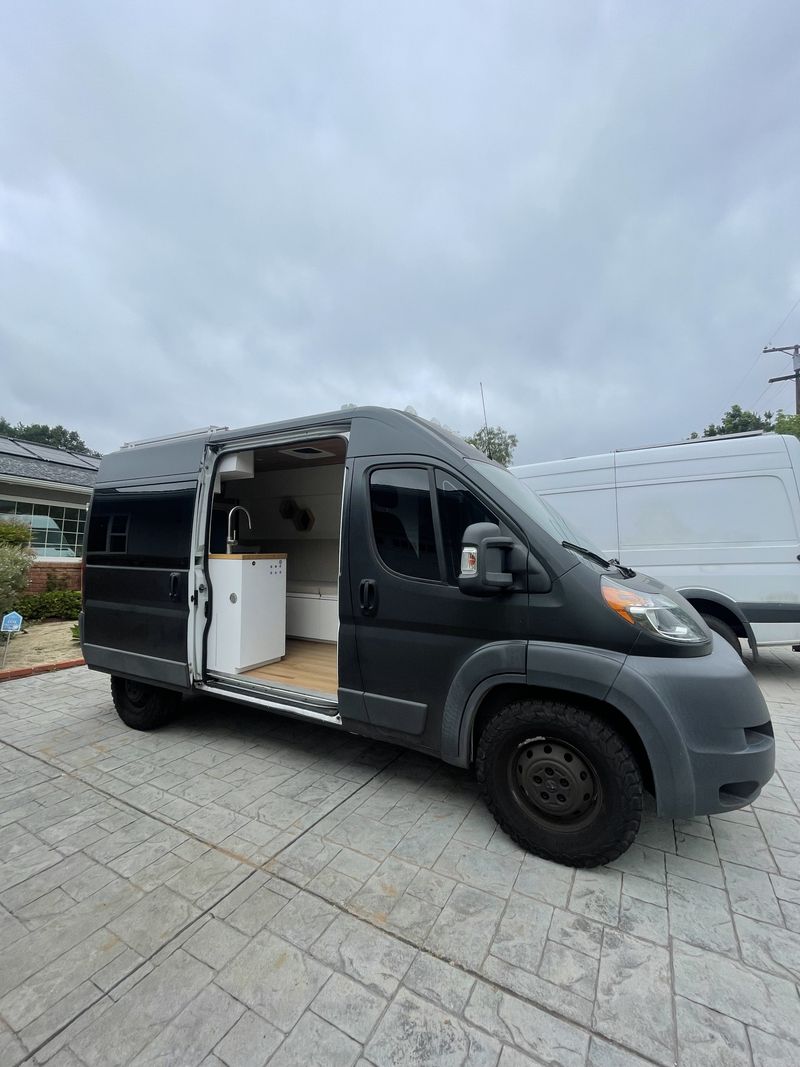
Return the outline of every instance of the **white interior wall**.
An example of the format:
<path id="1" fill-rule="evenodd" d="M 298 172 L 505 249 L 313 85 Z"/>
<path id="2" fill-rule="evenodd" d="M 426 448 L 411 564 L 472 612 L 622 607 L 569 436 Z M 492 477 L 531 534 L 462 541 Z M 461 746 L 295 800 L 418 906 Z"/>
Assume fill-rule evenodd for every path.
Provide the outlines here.
<path id="1" fill-rule="evenodd" d="M 233 496 L 250 512 L 253 524 L 252 535 L 247 529 L 246 520 L 241 527 L 242 536 L 262 539 L 312 541 L 339 538 L 344 465 L 333 465 L 297 468 L 262 472 L 253 478 L 227 483 L 228 495 Z M 299 532 L 292 520 L 282 518 L 280 514 L 281 501 L 292 498 L 300 509 L 308 508 L 314 515 L 315 521 L 312 530 Z"/>
<path id="2" fill-rule="evenodd" d="M 338 581 L 341 509 L 344 468 L 342 464 L 276 470 L 258 473 L 251 479 L 244 479 L 223 483 L 224 497 L 235 499 L 248 510 L 252 519 L 252 531 L 242 516 L 239 520 L 240 535 L 243 543 L 257 543 L 264 550 L 287 553 L 287 581 L 290 592 L 294 583 L 326 583 L 326 592 L 331 592 L 329 585 Z M 293 499 L 299 509 L 308 509 L 314 514 L 314 526 L 308 531 L 298 530 L 292 519 L 283 519 L 280 513 L 280 504 L 287 498 Z"/>

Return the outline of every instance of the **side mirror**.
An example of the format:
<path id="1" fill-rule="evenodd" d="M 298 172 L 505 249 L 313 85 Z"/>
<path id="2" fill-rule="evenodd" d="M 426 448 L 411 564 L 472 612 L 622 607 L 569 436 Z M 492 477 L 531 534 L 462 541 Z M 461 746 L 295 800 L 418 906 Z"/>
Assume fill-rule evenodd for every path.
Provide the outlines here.
<path id="1" fill-rule="evenodd" d="M 514 583 L 514 572 L 526 568 L 527 551 L 511 537 L 503 535 L 497 524 L 485 522 L 470 525 L 465 531 L 462 540 L 461 566 L 458 582 L 460 592 L 472 596 L 493 596 L 506 589 L 510 589 Z"/>

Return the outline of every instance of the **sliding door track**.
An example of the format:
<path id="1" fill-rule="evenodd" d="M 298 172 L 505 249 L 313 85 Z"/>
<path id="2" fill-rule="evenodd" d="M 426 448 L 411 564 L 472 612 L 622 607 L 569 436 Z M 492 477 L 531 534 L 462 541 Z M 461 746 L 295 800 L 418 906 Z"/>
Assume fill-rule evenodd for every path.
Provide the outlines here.
<path id="1" fill-rule="evenodd" d="M 335 697 L 296 688 L 251 681 L 238 676 L 209 674 L 207 681 L 197 688 L 207 693 L 271 708 L 308 719 L 330 723 L 341 724 L 341 718 L 338 712 L 338 702 Z"/>

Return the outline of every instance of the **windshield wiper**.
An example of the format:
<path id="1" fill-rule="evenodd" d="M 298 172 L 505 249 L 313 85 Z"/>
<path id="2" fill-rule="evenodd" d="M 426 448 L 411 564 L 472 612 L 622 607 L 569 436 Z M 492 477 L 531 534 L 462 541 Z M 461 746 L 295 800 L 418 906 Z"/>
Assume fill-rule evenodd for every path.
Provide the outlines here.
<path id="1" fill-rule="evenodd" d="M 566 541 L 562 541 L 562 546 L 577 552 L 606 568 L 616 567 L 624 577 L 628 578 L 635 577 L 635 571 L 621 564 L 619 560 L 614 558 L 610 559 L 606 559 L 597 553 L 587 548 L 572 542 Z"/>

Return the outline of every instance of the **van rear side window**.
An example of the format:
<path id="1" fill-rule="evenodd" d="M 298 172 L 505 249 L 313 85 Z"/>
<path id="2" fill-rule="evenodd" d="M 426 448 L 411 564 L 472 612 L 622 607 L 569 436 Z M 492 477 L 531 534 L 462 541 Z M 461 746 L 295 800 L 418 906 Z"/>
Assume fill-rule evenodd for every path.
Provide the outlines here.
<path id="1" fill-rule="evenodd" d="M 393 571 L 407 576 L 438 581 L 440 577 L 433 520 L 428 469 L 410 468 L 389 468 L 373 471 L 370 477 L 370 496 L 373 531 L 377 550 L 383 562 Z"/>
<path id="2" fill-rule="evenodd" d="M 105 493 L 101 489 L 95 493 L 88 524 L 86 561 L 88 565 L 96 565 L 184 569 L 188 567 L 191 543 L 191 533 L 195 499 L 195 491 Z"/>
<path id="3" fill-rule="evenodd" d="M 127 549 L 127 537 L 129 517 L 127 514 L 106 515 L 98 514 L 95 521 L 90 522 L 87 548 L 87 552 L 125 553 Z"/>

